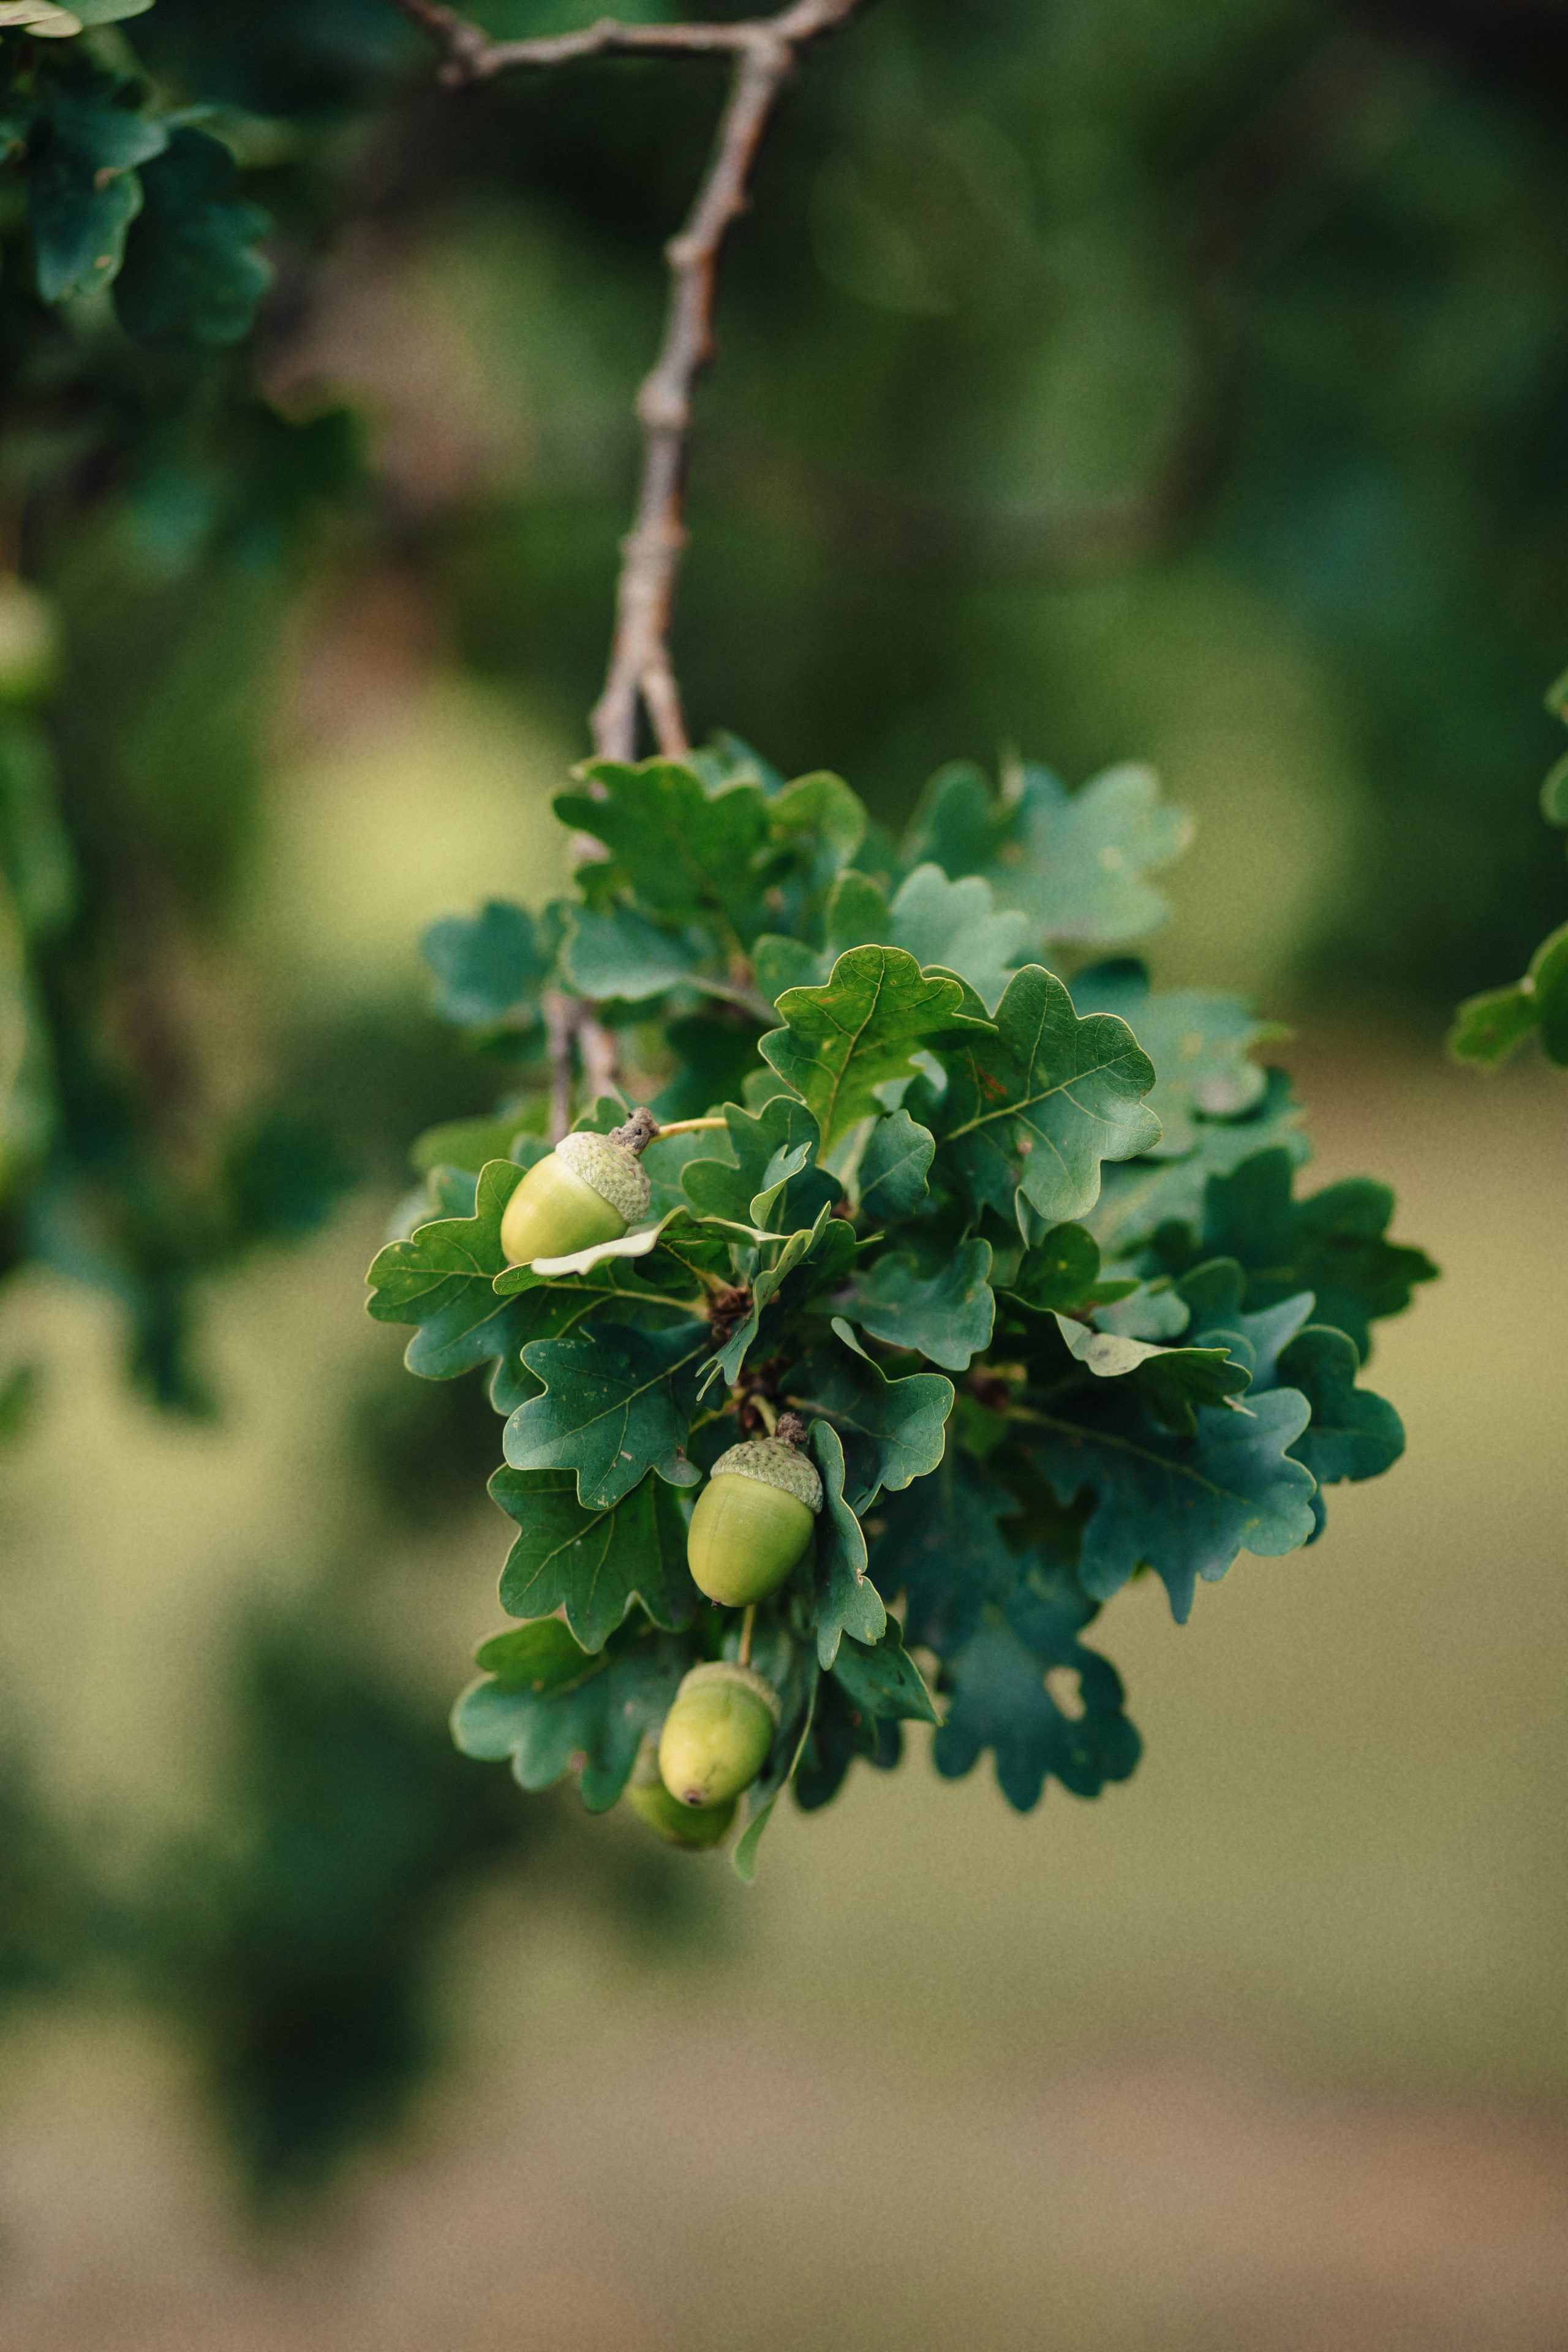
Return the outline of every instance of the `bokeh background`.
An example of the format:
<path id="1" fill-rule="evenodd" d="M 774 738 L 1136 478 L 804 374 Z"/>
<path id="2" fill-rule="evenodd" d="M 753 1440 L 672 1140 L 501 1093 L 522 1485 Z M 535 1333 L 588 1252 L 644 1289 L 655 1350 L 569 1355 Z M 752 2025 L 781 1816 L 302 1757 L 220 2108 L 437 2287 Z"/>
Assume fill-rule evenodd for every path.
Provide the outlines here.
<path id="1" fill-rule="evenodd" d="M 1515 977 L 1568 897 L 1534 791 L 1562 737 L 1540 700 L 1568 646 L 1568 6 L 1531 0 L 883 0 L 814 60 L 780 121 L 724 275 L 721 367 L 703 391 L 677 654 L 696 727 L 732 727 L 787 770 L 836 766 L 890 820 L 944 759 L 1025 751 L 1077 781 L 1116 758 L 1151 758 L 1200 823 L 1154 956 L 1161 979 L 1235 986 L 1290 1023 L 1322 1178 L 1378 1173 L 1446 1276 L 1382 1342 L 1374 1376 L 1407 1419 L 1406 1461 L 1342 1500 L 1312 1552 L 1240 1565 L 1181 1632 L 1141 1585 L 1104 1622 L 1148 1750 L 1130 1785 L 1016 1818 L 988 1780 L 860 1774 L 827 1815 L 780 1820 L 756 1891 L 452 1755 L 442 1717 L 496 1608 L 504 1532 L 481 1494 L 497 1426 L 477 1388 L 414 1384 L 359 1286 L 422 1126 L 489 1106 L 495 1070 L 460 1055 L 426 1011 L 419 929 L 492 892 L 542 902 L 564 872 L 548 801 L 584 743 L 637 457 L 629 399 L 658 331 L 661 241 L 680 217 L 719 95 L 705 67 L 602 66 L 453 100 L 384 0 L 162 0 L 125 31 L 172 93 L 206 107 L 275 219 L 276 286 L 254 342 L 196 372 L 136 370 L 91 318 L 40 356 L 25 294 L 0 278 L 5 544 L 57 633 L 58 685 L 42 711 L 82 891 L 45 975 L 58 1029 L 93 1041 L 66 1074 L 72 1178 L 15 1180 L 0 1205 L 0 2315 L 19 2352 L 182 2347 L 541 2352 L 1070 2345 L 1076 2352 L 1554 2352 L 1568 2337 L 1568 1944 L 1563 1848 L 1568 1095 L 1534 1060 L 1486 1082 L 1445 1066 L 1441 1034 L 1460 994 Z M 258 1236 L 243 1247 L 191 1239 L 189 1205 L 220 1166 Z M 597 14 L 569 0 L 494 0 L 493 30 L 551 31 Z"/>

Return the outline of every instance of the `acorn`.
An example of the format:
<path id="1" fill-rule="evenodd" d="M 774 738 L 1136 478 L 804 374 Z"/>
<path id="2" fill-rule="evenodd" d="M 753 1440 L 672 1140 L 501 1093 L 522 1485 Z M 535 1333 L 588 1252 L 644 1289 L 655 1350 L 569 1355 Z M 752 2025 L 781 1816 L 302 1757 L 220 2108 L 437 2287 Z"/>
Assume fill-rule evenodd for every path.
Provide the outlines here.
<path id="1" fill-rule="evenodd" d="M 606 1137 L 585 1130 L 564 1136 L 551 1153 L 526 1172 L 511 1194 L 500 1223 L 500 1244 L 510 1264 L 527 1265 L 539 1258 L 560 1258 L 621 1237 L 631 1225 L 647 1215 L 651 1199 L 649 1181 L 638 1156 L 658 1131 L 650 1111 L 639 1108 L 624 1125 Z"/>
<path id="2" fill-rule="evenodd" d="M 650 1738 L 644 1740 L 624 1801 L 651 1832 L 666 1843 L 692 1852 L 710 1848 L 721 1841 L 731 1826 L 738 1805 L 733 1796 L 715 1805 L 694 1808 L 682 1803 L 666 1788 L 659 1775 L 657 1744 Z"/>
<path id="3" fill-rule="evenodd" d="M 775 1436 L 737 1444 L 720 1456 L 693 1511 L 689 1532 L 689 1563 L 694 1581 L 710 1599 L 730 1607 L 745 1607 L 771 1594 L 787 1579 L 811 1540 L 815 1517 L 823 1503 L 822 1485 L 814 1465 L 796 1448 L 805 1434 L 805 1423 L 794 1412 L 781 1415 Z"/>
<path id="4" fill-rule="evenodd" d="M 779 1698 L 765 1679 L 747 1667 L 721 1660 L 694 1667 L 684 1676 L 660 1733 L 658 1763 L 665 1789 L 684 1808 L 711 1811 L 732 1800 L 757 1777 L 766 1759 L 782 1715 Z"/>

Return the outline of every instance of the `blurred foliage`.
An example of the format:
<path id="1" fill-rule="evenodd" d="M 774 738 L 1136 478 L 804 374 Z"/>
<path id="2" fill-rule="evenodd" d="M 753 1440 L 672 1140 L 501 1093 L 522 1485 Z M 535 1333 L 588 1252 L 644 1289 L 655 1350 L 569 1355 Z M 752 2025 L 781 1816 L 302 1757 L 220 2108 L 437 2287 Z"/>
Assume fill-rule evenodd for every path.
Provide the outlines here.
<path id="1" fill-rule="evenodd" d="M 1558 417 L 1568 382 L 1568 169 L 1561 133 L 1568 12 L 1495 0 L 881 0 L 791 96 L 725 273 L 722 369 L 704 395 L 677 651 L 697 724 L 728 716 L 794 772 L 831 759 L 886 820 L 906 814 L 917 780 L 961 745 L 1039 743 L 1071 775 L 1151 751 L 1212 772 L 1233 828 L 1286 841 L 1305 878 L 1260 920 L 1320 991 L 1375 988 L 1429 1007 L 1523 965 L 1562 902 L 1518 785 L 1548 753 L 1531 692 L 1558 653 L 1568 513 Z M 258 1008 L 229 922 L 264 824 L 299 625 L 392 569 L 416 583 L 437 641 L 574 740 L 596 685 L 635 452 L 628 396 L 658 328 L 658 246 L 685 205 L 718 95 L 708 68 L 619 64 L 447 100 L 432 89 L 426 47 L 385 0 L 94 0 L 0 36 L 0 1310 L 30 1268 L 89 1282 L 117 1304 L 136 1381 L 179 1410 L 213 1402 L 191 1311 L 215 1274 L 310 1228 L 356 1167 L 390 1168 L 398 1137 L 487 1099 L 483 1065 L 454 1072 L 410 1004 L 310 994 Z M 265 1912 L 293 1902 L 272 1863 L 235 1882 L 182 2002 L 226 2050 L 231 2110 L 268 2164 L 332 2137 L 324 2109 L 289 2120 L 265 1969 L 237 1989 Z M 96 1933 L 94 1900 L 21 1759 L 0 1790 L 6 1986 L 61 1981 Z M 389 1509 L 437 1511 L 481 1451 L 489 1408 L 459 1383 L 449 1433 L 363 1408 Z M 305 1667 L 258 1670 L 244 1706 L 308 1748 L 328 1713 Z M 414 1834 L 383 1886 L 408 1956 L 450 1885 Z M 495 0 L 477 12 L 497 32 L 552 30 L 600 13 L 588 0 Z M 389 2025 L 340 2111 L 370 2114 L 413 2012 L 387 1993 Z M 0 1330 L 0 1449 L 25 1432 L 35 1379 Z M 433 1727 L 419 1753 L 433 1793 L 454 1769 Z M 1212 923 L 1236 935 L 1246 893 L 1216 890 Z"/>
<path id="2" fill-rule="evenodd" d="M 1551 1061 L 1568 1066 L 1568 922 L 1563 922 L 1537 947 L 1525 975 L 1510 987 L 1485 992 L 1461 1004 L 1447 1042 L 1454 1058 L 1484 1068 L 1497 1067 L 1533 1034 Z M 1550 824 L 1568 825 L 1568 755 L 1555 763 L 1542 786 L 1541 811 Z M 1568 677 L 1558 678 L 1547 697 L 1547 709 L 1568 722 Z"/>

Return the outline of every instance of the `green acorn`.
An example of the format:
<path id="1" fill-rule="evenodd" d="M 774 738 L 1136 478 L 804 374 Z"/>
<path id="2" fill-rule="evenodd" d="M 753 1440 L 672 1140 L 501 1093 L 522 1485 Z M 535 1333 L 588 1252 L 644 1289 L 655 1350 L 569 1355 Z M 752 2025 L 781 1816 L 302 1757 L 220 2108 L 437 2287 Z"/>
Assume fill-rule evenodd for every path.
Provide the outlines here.
<path id="1" fill-rule="evenodd" d="M 630 1225 L 647 1216 L 652 1193 L 639 1155 L 658 1131 L 649 1111 L 640 1108 L 607 1137 L 583 1130 L 563 1137 L 551 1154 L 529 1170 L 512 1192 L 501 1221 L 500 1242 L 509 1264 L 530 1265 L 536 1259 L 563 1257 L 622 1236 Z"/>
<path id="2" fill-rule="evenodd" d="M 684 1676 L 660 1734 L 658 1767 L 665 1789 L 685 1808 L 712 1810 L 735 1798 L 757 1777 L 766 1759 L 781 1717 L 780 1699 L 763 1677 L 746 1667 L 722 1661 L 695 1666 Z"/>
<path id="3" fill-rule="evenodd" d="M 707 1850 L 721 1841 L 732 1824 L 738 1803 L 734 1797 L 711 1806 L 693 1808 L 679 1801 L 665 1786 L 659 1775 L 657 1745 L 650 1738 L 644 1740 L 624 1801 L 654 1834 L 666 1843 L 690 1851 Z"/>
<path id="4" fill-rule="evenodd" d="M 797 1414 L 784 1413 L 773 1437 L 737 1444 L 719 1457 L 694 1509 L 689 1531 L 689 1563 L 693 1579 L 707 1597 L 726 1606 L 743 1607 L 768 1596 L 785 1580 L 811 1540 L 815 1516 L 822 1506 L 822 1485 L 815 1466 L 796 1449 L 806 1429 Z"/>

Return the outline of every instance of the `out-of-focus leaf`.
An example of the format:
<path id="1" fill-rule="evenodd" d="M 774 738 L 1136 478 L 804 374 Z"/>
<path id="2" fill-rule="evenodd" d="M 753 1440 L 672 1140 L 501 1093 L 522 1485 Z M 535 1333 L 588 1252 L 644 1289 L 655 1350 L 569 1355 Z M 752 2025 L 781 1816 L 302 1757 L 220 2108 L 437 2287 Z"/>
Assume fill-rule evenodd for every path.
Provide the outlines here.
<path id="1" fill-rule="evenodd" d="M 272 226 L 268 214 L 237 194 L 237 176 L 233 158 L 223 142 L 196 129 L 174 129 L 164 151 L 142 170 L 142 206 L 129 237 L 115 291 L 116 310 L 128 333 L 140 338 L 170 337 L 215 347 L 239 341 L 251 329 L 258 306 L 272 282 L 272 269 L 257 248 Z"/>

